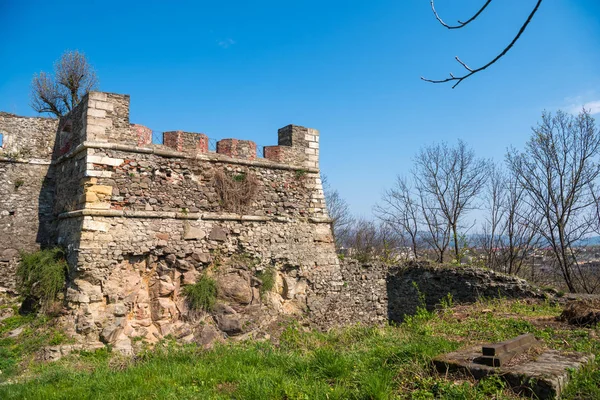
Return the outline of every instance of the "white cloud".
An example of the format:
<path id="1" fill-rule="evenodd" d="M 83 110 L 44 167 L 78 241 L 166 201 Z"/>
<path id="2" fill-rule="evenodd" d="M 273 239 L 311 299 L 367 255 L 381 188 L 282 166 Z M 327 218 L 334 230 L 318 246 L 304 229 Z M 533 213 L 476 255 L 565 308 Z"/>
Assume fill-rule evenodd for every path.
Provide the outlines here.
<path id="1" fill-rule="evenodd" d="M 582 97 L 578 96 L 579 97 L 569 98 L 565 99 L 565 102 L 569 104 L 565 108 L 566 111 L 572 114 L 579 114 L 584 107 L 587 110 L 593 115 L 600 114 L 600 100 L 584 101 Z"/>
<path id="2" fill-rule="evenodd" d="M 221 47 L 225 49 L 228 48 L 236 43 L 233 39 L 229 38 L 222 40 L 217 40 L 217 44 Z"/>

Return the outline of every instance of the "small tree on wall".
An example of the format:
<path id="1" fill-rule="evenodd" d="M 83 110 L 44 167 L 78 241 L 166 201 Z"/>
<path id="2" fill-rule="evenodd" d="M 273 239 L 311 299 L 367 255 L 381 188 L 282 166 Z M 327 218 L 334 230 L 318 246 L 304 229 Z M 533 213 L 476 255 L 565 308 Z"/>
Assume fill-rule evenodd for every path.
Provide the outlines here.
<path id="1" fill-rule="evenodd" d="M 82 97 L 90 91 L 98 88 L 98 80 L 94 69 L 88 62 L 84 54 L 76 50 L 74 51 L 66 51 L 54 65 L 54 75 L 50 74 L 43 71 L 34 75 L 31 85 L 30 104 L 33 109 L 39 113 L 48 113 L 60 117 L 71 111 L 80 101 Z"/>

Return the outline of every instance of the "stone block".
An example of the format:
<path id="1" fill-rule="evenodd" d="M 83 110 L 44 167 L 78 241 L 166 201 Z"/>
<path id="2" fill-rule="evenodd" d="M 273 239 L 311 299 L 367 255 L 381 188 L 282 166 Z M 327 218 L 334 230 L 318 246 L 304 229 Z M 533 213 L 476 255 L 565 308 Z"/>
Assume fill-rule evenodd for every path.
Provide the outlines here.
<path id="1" fill-rule="evenodd" d="M 113 166 L 119 166 L 124 163 L 124 159 L 114 158 L 101 156 L 89 155 L 87 157 L 87 163 L 91 163 L 95 164 Z"/>
<path id="2" fill-rule="evenodd" d="M 96 194 L 96 193 L 86 191 L 84 195 L 83 196 L 83 202 L 89 202 L 87 203 L 96 202 L 99 200 Z"/>
<path id="3" fill-rule="evenodd" d="M 113 103 L 108 102 L 104 101 L 98 101 L 98 100 L 93 103 L 93 107 L 97 109 L 105 110 L 110 111 L 114 111 L 114 107 Z"/>
<path id="4" fill-rule="evenodd" d="M 105 118 L 106 116 L 106 112 L 107 111 L 98 109 L 92 108 L 88 108 L 87 112 L 88 116 L 90 116 L 98 118 Z"/>
<path id="5" fill-rule="evenodd" d="M 108 232 L 109 228 L 109 224 L 104 222 L 96 221 L 95 221 L 90 218 L 84 218 L 82 229 L 85 231 L 91 231 Z"/>
<path id="6" fill-rule="evenodd" d="M 242 333 L 242 325 L 240 320 L 237 315 L 222 315 L 217 317 L 217 323 L 220 330 L 232 336 L 238 335 Z"/>
<path id="7" fill-rule="evenodd" d="M 87 187 L 86 191 L 88 192 L 92 192 L 98 194 L 102 194 L 107 196 L 111 196 L 112 194 L 113 189 L 111 186 L 101 185 L 92 185 L 88 187 Z"/>
<path id="8" fill-rule="evenodd" d="M 107 93 L 104 92 L 92 91 L 88 93 L 88 99 L 91 100 L 107 101 L 108 98 Z"/>
<path id="9" fill-rule="evenodd" d="M 87 138 L 90 139 L 95 139 L 95 136 L 99 135 L 101 136 L 105 134 L 106 132 L 106 127 L 97 125 L 88 125 L 86 128 Z"/>
<path id="10" fill-rule="evenodd" d="M 223 242 L 227 240 L 227 232 L 222 228 L 218 226 L 214 226 L 211 231 L 209 236 L 209 240 L 220 241 L 218 242 Z"/>
<path id="11" fill-rule="evenodd" d="M 186 240 L 200 240 L 206 237 L 206 233 L 204 230 L 190 226 L 186 224 L 184 227 L 183 239 Z"/>
<path id="12" fill-rule="evenodd" d="M 252 300 L 252 292 L 249 280 L 237 273 L 233 273 L 224 275 L 217 278 L 218 292 L 220 297 L 233 301 L 240 304 L 250 304 Z"/>

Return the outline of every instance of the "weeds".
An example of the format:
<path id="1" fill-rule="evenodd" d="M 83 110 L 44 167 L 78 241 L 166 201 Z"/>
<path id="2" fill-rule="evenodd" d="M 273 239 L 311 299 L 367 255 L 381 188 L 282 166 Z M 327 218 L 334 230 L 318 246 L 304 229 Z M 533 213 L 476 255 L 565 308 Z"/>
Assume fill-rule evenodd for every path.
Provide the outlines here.
<path id="1" fill-rule="evenodd" d="M 276 278 L 276 270 L 272 267 L 267 267 L 265 270 L 257 272 L 256 275 L 262 282 L 260 289 L 261 296 L 263 296 L 274 289 Z"/>
<path id="2" fill-rule="evenodd" d="M 205 275 L 203 275 L 195 284 L 191 285 L 185 286 L 182 291 L 191 309 L 197 311 L 211 311 L 214 307 L 216 303 L 217 291 L 217 286 L 215 280 Z"/>
<path id="3" fill-rule="evenodd" d="M 32 299 L 41 306 L 42 311 L 48 310 L 56 298 L 58 293 L 64 289 L 68 268 L 65 260 L 63 251 L 59 248 L 41 250 L 33 253 L 21 252 L 21 261 L 17 269 L 16 273 L 18 281 L 18 289 L 20 293 L 28 298 Z"/>

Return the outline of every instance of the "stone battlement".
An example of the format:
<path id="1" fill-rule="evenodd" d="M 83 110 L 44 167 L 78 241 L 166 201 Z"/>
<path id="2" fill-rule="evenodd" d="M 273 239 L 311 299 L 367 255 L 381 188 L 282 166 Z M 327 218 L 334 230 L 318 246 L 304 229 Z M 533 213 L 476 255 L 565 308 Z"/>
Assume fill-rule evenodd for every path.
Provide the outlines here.
<path id="1" fill-rule="evenodd" d="M 102 142 L 133 146 L 143 148 L 163 146 L 173 150 L 193 155 L 209 153 L 208 137 L 204 133 L 186 132 L 180 130 L 164 132 L 162 146 L 152 144 L 152 130 L 142 125 L 129 123 L 129 96 L 111 93 L 97 92 L 90 92 L 81 102 L 79 106 L 63 119 L 61 123 L 59 151 L 60 155 L 64 155 L 81 143 L 88 142 Z M 265 159 L 304 168 L 318 169 L 319 141 L 319 132 L 314 129 L 291 125 L 278 130 L 278 145 L 264 147 Z M 257 158 L 256 143 L 249 140 L 227 138 L 217 142 L 216 153 L 233 158 L 252 160 Z"/>

